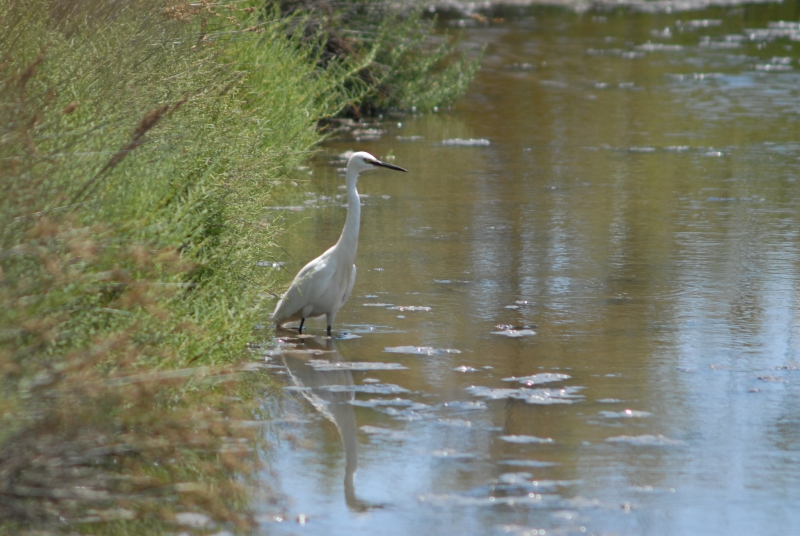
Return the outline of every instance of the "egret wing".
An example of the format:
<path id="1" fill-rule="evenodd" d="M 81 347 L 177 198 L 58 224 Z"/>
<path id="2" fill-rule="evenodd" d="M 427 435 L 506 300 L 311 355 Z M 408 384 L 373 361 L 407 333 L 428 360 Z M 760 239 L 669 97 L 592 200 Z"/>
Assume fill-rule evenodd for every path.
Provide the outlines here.
<path id="1" fill-rule="evenodd" d="M 274 321 L 278 323 L 288 320 L 295 320 L 301 318 L 303 309 L 311 304 L 315 304 L 328 286 L 335 272 L 335 268 L 327 254 L 323 255 L 311 261 L 300 270 L 290 287 L 280 300 L 273 315 Z"/>
<path id="2" fill-rule="evenodd" d="M 343 306 L 349 298 L 354 287 L 355 282 L 356 278 L 356 273 L 357 269 L 355 264 L 353 263 L 351 272 L 349 275 L 349 277 L 346 288 L 341 301 L 339 307 Z"/>

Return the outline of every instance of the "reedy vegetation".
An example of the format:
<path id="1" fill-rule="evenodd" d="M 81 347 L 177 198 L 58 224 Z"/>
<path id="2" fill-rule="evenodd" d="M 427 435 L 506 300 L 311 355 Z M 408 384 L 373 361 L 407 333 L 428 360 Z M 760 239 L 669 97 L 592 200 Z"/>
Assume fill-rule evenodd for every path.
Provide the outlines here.
<path id="1" fill-rule="evenodd" d="M 249 524 L 245 486 L 257 463 L 258 436 L 235 423 L 252 417 L 258 379 L 242 377 L 240 366 L 255 322 L 265 317 L 264 300 L 271 300 L 272 276 L 256 262 L 270 257 L 275 229 L 264 224 L 261 212 L 279 186 L 321 138 L 316 122 L 362 103 L 393 75 L 374 66 L 384 47 L 408 42 L 407 54 L 421 54 L 421 26 L 411 24 L 393 33 L 383 28 L 343 57 L 323 61 L 324 35 L 311 39 L 307 13 L 281 14 L 276 4 L 248 1 L 218 4 L 206 0 L 189 4 L 151 0 L 104 1 L 100 0 L 0 0 L 0 433 L 0 532 L 39 526 L 117 534 L 167 531 L 176 511 L 199 511 L 244 530 Z M 407 83 L 462 87 L 470 73 L 447 72 L 451 84 L 431 74 L 449 48 L 437 47 L 424 75 Z M 410 108 L 408 95 L 384 106 Z M 439 103 L 453 98 L 448 88 Z M 365 78 L 365 69 L 381 73 Z"/>
<path id="2" fill-rule="evenodd" d="M 359 98 L 343 110 L 345 114 L 357 117 L 392 111 L 432 111 L 439 107 L 451 105 L 465 90 L 478 68 L 478 57 L 454 54 L 455 46 L 448 34 L 437 36 L 433 32 L 436 20 L 424 18 L 424 6 L 418 2 L 402 2 L 403 9 L 398 9 L 398 2 L 351 0 L 281 0 L 280 5 L 282 15 L 305 14 L 293 20 L 294 27 L 300 24 L 304 42 L 318 50 L 320 67 L 327 68 L 343 58 L 358 58 L 359 62 L 343 84 L 359 93 Z"/>

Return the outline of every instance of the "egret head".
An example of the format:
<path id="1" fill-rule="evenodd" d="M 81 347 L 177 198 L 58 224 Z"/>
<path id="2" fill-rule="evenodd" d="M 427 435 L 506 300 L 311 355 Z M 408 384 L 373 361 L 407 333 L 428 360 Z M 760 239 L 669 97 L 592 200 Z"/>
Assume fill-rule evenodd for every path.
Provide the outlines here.
<path id="1" fill-rule="evenodd" d="M 361 151 L 352 154 L 348 162 L 348 170 L 352 169 L 357 172 L 365 171 L 379 167 L 384 167 L 390 169 L 406 172 L 408 171 L 404 168 L 383 162 L 366 152 Z"/>

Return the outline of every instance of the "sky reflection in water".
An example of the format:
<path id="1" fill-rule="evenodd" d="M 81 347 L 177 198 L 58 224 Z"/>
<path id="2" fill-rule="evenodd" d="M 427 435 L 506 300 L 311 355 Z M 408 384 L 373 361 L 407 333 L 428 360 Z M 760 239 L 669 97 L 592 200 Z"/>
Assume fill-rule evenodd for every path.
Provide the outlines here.
<path id="1" fill-rule="evenodd" d="M 361 148 L 410 170 L 400 179 L 376 172 L 362 175 L 358 188 L 365 194 L 356 288 L 337 318 L 340 341 L 292 340 L 271 358 L 290 372 L 283 381 L 296 387 L 274 404 L 276 413 L 313 417 L 268 428 L 275 445 L 264 478 L 289 498 L 285 504 L 263 507 L 264 534 L 523 534 L 544 529 L 549 534 L 789 534 L 800 524 L 800 387 L 799 254 L 800 66 L 797 42 L 769 17 L 795 17 L 792 8 L 746 7 L 674 14 L 584 13 L 539 9 L 501 24 L 467 29 L 469 43 L 489 43 L 482 72 L 454 112 L 382 125 L 381 138 L 366 142 L 340 140 L 327 144 L 304 188 L 311 194 L 285 203 L 293 210 L 269 212 L 293 226 L 285 244 L 285 279 L 337 239 L 345 213 L 335 200 L 342 182 L 335 155 Z M 527 331 L 523 337 L 499 336 L 498 331 Z M 310 333 L 322 334 L 324 325 L 310 322 Z M 297 352 L 310 345 L 325 353 Z"/>

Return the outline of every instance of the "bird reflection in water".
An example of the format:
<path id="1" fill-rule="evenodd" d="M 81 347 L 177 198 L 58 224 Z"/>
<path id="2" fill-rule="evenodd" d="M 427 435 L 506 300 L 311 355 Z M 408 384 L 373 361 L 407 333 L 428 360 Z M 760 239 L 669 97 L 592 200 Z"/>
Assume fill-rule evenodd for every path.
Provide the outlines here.
<path id="1" fill-rule="evenodd" d="M 354 408 L 350 403 L 356 395 L 353 390 L 329 390 L 329 386 L 354 386 L 351 370 L 342 370 L 320 371 L 307 364 L 311 359 L 324 359 L 332 363 L 344 361 L 336 349 L 336 344 L 332 337 L 302 337 L 282 338 L 284 342 L 294 345 L 282 351 L 281 356 L 294 385 L 301 388 L 299 392 L 311 403 L 313 407 L 336 426 L 343 442 L 346 459 L 344 485 L 346 503 L 350 509 L 361 512 L 384 506 L 357 499 L 354 486 L 354 478 L 358 465 L 358 453 L 357 426 Z"/>

